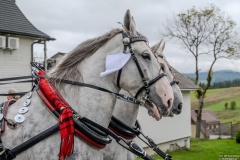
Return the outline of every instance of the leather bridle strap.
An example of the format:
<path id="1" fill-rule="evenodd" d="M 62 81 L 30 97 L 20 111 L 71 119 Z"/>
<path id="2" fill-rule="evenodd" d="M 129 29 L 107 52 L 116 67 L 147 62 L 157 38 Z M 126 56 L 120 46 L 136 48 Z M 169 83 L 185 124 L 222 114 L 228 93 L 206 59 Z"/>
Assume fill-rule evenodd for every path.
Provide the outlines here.
<path id="1" fill-rule="evenodd" d="M 120 86 L 120 80 L 122 71 L 122 67 L 118 72 L 117 80 L 117 84 L 118 88 L 122 88 Z"/>
<path id="2" fill-rule="evenodd" d="M 130 103 L 139 104 L 137 105 L 141 104 L 141 101 L 140 101 L 135 98 L 131 97 L 121 94 L 110 91 L 104 88 L 89 84 L 85 83 L 84 83 L 73 81 L 63 79 L 53 78 L 52 77 L 49 79 L 52 79 L 56 81 L 57 82 L 73 85 L 78 86 L 86 87 L 94 89 L 105 92 L 110 93 L 116 95 L 118 99 L 124 100 Z M 37 76 L 37 78 L 46 78 L 48 77 L 42 76 Z"/>
<path id="3" fill-rule="evenodd" d="M 164 73 L 162 73 L 148 83 L 149 87 L 150 86 L 152 85 L 160 79 L 164 77 L 165 76 L 167 75 Z M 145 86 L 144 86 L 140 88 L 137 92 L 135 96 L 136 99 L 140 93 L 144 90 L 145 90 Z"/>
<path id="4" fill-rule="evenodd" d="M 173 77 L 173 81 L 171 82 L 170 83 L 171 87 L 172 86 L 175 84 L 177 84 L 178 86 L 179 82 L 176 78 L 175 78 L 173 73 L 172 72 L 172 70 L 168 62 L 163 56 L 164 55 L 159 54 L 158 57 L 162 58 L 165 62 L 167 65 L 169 69 L 172 74 Z M 163 66 L 165 65 L 161 66 L 161 67 L 165 67 Z M 161 64 L 162 64 L 162 63 L 161 62 Z"/>
<path id="5" fill-rule="evenodd" d="M 127 37 L 127 39 L 129 39 L 129 43 L 124 42 L 124 46 L 123 53 L 127 53 L 126 54 L 128 53 L 126 51 L 128 47 L 129 49 L 129 51 L 137 67 L 139 73 L 144 84 L 143 89 L 146 90 L 146 96 L 144 97 L 148 97 L 150 91 L 149 87 L 149 83 L 147 82 L 145 77 L 144 76 L 143 72 L 135 55 L 135 54 L 132 49 L 131 44 L 132 43 L 142 41 L 147 42 L 147 39 L 146 38 L 142 36 L 134 37 L 129 38 L 127 34 L 127 33 L 123 31 L 122 34 L 123 38 L 123 42 Z M 118 73 L 117 80 L 117 85 L 120 89 L 120 81 L 122 69 L 120 69 Z M 136 95 L 135 98 L 137 98 Z"/>
<path id="6" fill-rule="evenodd" d="M 147 99 L 150 91 L 150 89 L 149 87 L 157 81 L 163 77 L 166 76 L 164 73 L 161 74 L 149 82 L 147 82 L 146 78 L 144 76 L 143 72 L 135 55 L 132 49 L 131 44 L 132 43 L 140 41 L 148 42 L 146 38 L 142 36 L 137 36 L 139 37 L 132 37 L 130 38 L 130 42 L 126 44 L 124 44 L 124 48 L 123 53 L 126 53 L 126 49 L 129 48 L 129 51 L 138 69 L 140 75 L 144 84 L 144 86 L 139 89 L 136 94 L 135 97 L 137 100 L 138 95 L 143 91 L 145 90 L 146 92 L 145 98 L 146 97 Z M 120 69 L 118 73 L 117 80 L 117 85 L 120 89 L 120 81 L 122 69 Z M 129 38 L 127 34 L 124 32 L 122 32 L 123 39 L 128 38 Z"/>
<path id="7" fill-rule="evenodd" d="M 179 83 L 180 82 L 175 79 L 174 78 L 172 82 L 170 82 L 170 84 L 171 86 L 175 84 L 177 84 L 178 86 Z"/>

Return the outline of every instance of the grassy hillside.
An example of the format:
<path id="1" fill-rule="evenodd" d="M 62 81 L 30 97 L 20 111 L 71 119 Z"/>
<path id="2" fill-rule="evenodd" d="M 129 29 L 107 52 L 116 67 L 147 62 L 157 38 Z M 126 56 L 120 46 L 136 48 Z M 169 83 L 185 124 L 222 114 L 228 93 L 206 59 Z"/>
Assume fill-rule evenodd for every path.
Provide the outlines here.
<path id="1" fill-rule="evenodd" d="M 214 111 L 215 113 L 221 121 L 222 123 L 226 122 L 230 122 L 230 121 L 234 123 L 240 122 L 240 87 L 231 87 L 233 88 L 214 89 L 212 89 L 208 91 L 204 101 L 204 109 L 208 109 Z M 191 103 L 192 109 L 197 109 L 198 104 L 198 100 L 195 96 L 195 94 L 193 91 L 191 94 Z M 231 110 L 230 107 L 231 101 L 236 101 L 236 106 L 237 108 L 235 110 Z M 228 109 L 225 109 L 224 103 L 228 102 Z"/>
<path id="2" fill-rule="evenodd" d="M 185 149 L 174 152 L 171 152 L 168 154 L 172 156 L 174 160 L 224 160 L 222 159 L 229 155 L 228 159 L 232 158 L 234 160 L 240 160 L 239 150 L 240 146 L 240 144 L 236 143 L 236 139 L 219 139 L 215 140 L 199 139 L 191 139 L 190 150 Z M 155 155 L 154 154 L 154 158 L 156 158 L 156 160 L 162 160 L 161 156 Z M 136 159 L 141 160 L 141 158 Z"/>

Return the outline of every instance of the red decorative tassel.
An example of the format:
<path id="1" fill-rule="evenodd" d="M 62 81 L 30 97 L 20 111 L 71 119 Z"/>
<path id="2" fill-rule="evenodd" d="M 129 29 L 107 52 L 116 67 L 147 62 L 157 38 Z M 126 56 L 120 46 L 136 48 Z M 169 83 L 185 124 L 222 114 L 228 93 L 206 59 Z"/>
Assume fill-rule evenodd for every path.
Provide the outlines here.
<path id="1" fill-rule="evenodd" d="M 59 117 L 60 128 L 61 142 L 61 146 L 59 156 L 60 160 L 64 160 L 66 157 L 71 155 L 73 151 L 74 141 L 74 123 L 72 119 L 72 111 L 68 108 L 64 108 L 61 112 L 60 116 Z"/>
<path id="2" fill-rule="evenodd" d="M 61 160 L 65 160 L 66 158 L 66 156 L 70 156 L 73 152 L 74 144 L 74 126 L 73 115 L 71 110 L 68 104 L 59 95 L 53 86 L 49 83 L 47 79 L 43 78 L 40 78 L 40 88 L 41 90 L 45 95 L 51 103 L 55 108 L 57 110 L 60 112 L 59 118 L 60 128 L 61 143 L 60 148 L 59 159 Z M 44 72 L 40 70 L 38 74 L 40 76 L 45 76 L 45 74 Z"/>

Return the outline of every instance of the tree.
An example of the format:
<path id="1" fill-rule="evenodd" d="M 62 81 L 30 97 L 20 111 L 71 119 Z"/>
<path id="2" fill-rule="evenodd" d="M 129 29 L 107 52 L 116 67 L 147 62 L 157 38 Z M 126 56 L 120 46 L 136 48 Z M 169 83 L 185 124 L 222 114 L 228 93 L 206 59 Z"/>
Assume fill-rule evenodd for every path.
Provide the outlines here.
<path id="1" fill-rule="evenodd" d="M 207 83 L 201 89 L 201 86 L 197 92 L 197 96 L 199 99 L 197 118 L 196 134 L 196 138 L 200 138 L 200 133 L 201 119 L 202 109 L 204 105 L 204 97 L 211 84 L 212 77 L 213 73 L 213 67 L 217 60 L 221 58 L 239 58 L 240 42 L 237 32 L 235 28 L 236 26 L 235 22 L 228 17 L 225 16 L 225 13 L 220 10 L 216 5 L 210 4 L 209 6 L 202 9 L 197 9 L 193 7 L 185 12 L 181 12 L 175 16 L 174 15 L 172 20 L 168 20 L 164 26 L 164 29 L 160 32 L 161 36 L 176 39 L 180 41 L 189 53 L 193 55 L 195 59 L 195 84 L 198 85 L 199 81 L 199 56 L 204 55 L 211 55 L 212 59 L 208 72 L 207 79 Z"/>
<path id="2" fill-rule="evenodd" d="M 236 101 L 231 101 L 231 110 L 235 110 L 236 108 Z"/>
<path id="3" fill-rule="evenodd" d="M 228 109 L 228 102 L 225 102 L 224 107 L 225 105 L 225 109 Z"/>

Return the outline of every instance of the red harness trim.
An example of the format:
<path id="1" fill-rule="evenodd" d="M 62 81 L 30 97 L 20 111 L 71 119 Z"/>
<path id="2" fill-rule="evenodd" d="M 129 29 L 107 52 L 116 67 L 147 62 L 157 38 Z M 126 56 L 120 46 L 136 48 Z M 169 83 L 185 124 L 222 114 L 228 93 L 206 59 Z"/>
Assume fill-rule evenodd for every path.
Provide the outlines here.
<path id="1" fill-rule="evenodd" d="M 68 156 L 72 155 L 74 146 L 74 126 L 73 115 L 71 110 L 68 104 L 64 101 L 56 94 L 56 89 L 52 86 L 54 85 L 50 84 L 48 80 L 44 78 L 40 78 L 39 81 L 40 90 L 41 90 L 46 98 L 52 106 L 52 108 L 56 109 L 60 114 L 58 118 L 59 118 L 59 122 L 61 141 L 59 156 L 59 159 L 61 160 L 65 160 L 67 156 Z M 45 74 L 44 72 L 40 70 L 38 73 L 39 76 L 45 76 Z"/>
<path id="2" fill-rule="evenodd" d="M 70 108 L 70 106 L 64 99 L 60 94 L 55 88 L 52 84 L 50 84 L 48 80 L 44 78 L 40 78 L 40 83 L 39 81 L 40 87 L 40 88 L 37 92 L 42 100 L 52 113 L 55 109 L 56 110 L 59 112 L 60 108 L 61 110 L 61 106 L 67 107 L 66 108 L 63 110 L 67 110 L 65 109 L 68 108 L 71 112 L 71 113 L 67 112 L 71 115 L 66 118 L 62 119 L 64 122 L 61 122 L 59 119 L 60 127 L 60 134 L 62 128 L 64 129 L 68 127 L 66 124 L 61 127 L 61 124 L 65 124 L 63 123 L 69 119 L 72 120 L 72 124 L 71 122 L 70 125 L 74 125 L 74 123 L 72 119 L 72 115 L 72 112 Z M 84 140 L 91 145 L 99 149 L 103 149 L 106 145 L 107 144 L 101 144 L 91 139 L 80 131 L 74 128 L 73 133 L 74 133 L 82 139 Z M 39 71 L 39 75 L 41 76 L 45 76 L 45 74 L 43 71 Z M 61 114 L 66 114 L 64 113 L 60 111 Z M 64 154 L 63 157 L 64 159 Z M 65 151 L 64 153 L 66 153 Z M 55 107 L 56 106 L 58 107 Z M 61 148 L 62 150 L 62 147 Z M 61 151 L 60 152 L 61 154 Z M 59 155 L 60 157 L 60 154 Z"/>
<path id="3" fill-rule="evenodd" d="M 127 136 L 118 132 L 118 131 L 113 128 L 114 127 L 109 126 L 108 128 L 112 131 L 117 135 L 123 137 L 124 139 L 131 140 L 135 138 L 135 136 Z"/>
<path id="4" fill-rule="evenodd" d="M 106 148 L 105 147 L 106 145 L 105 144 L 101 144 L 97 142 L 94 141 L 81 132 L 79 130 L 75 129 L 74 132 L 77 136 L 84 140 L 91 145 L 92 145 L 97 148 L 100 149 Z M 49 109 L 52 113 L 55 109 L 54 108 L 42 92 L 41 90 L 37 90 L 37 92 L 39 96 L 45 104 Z"/>

